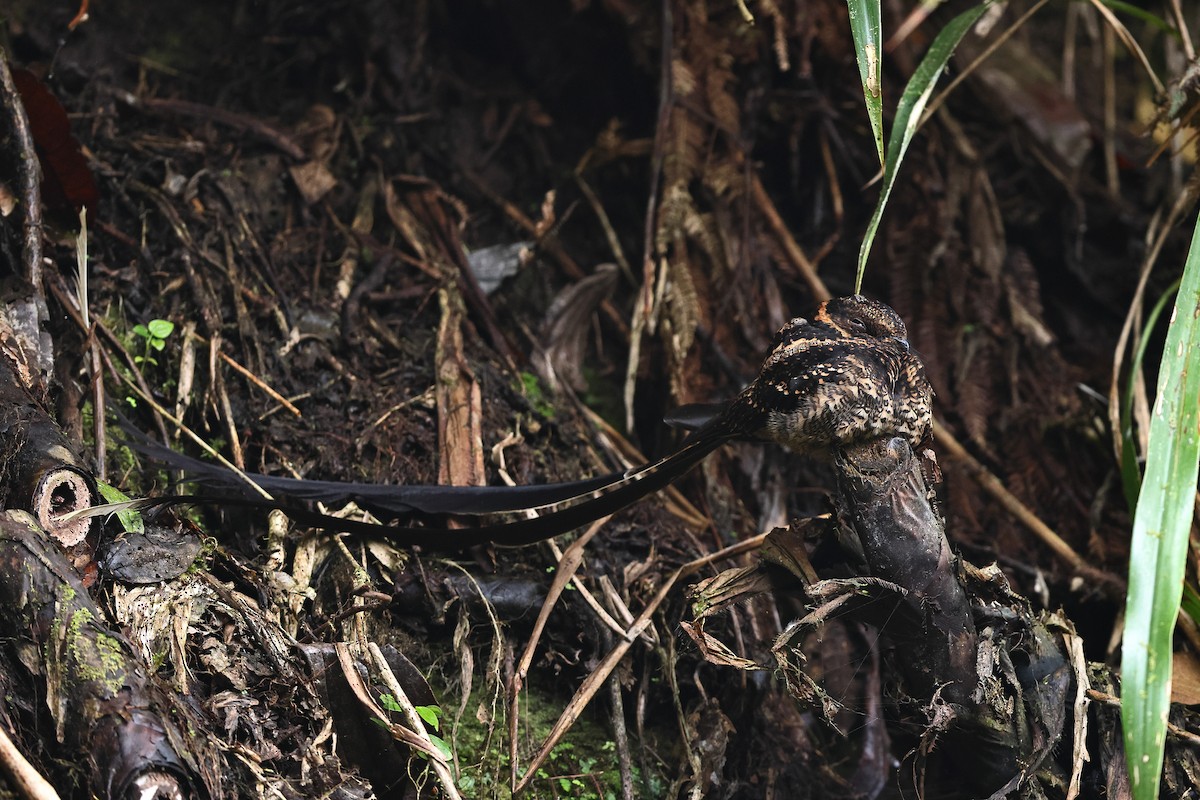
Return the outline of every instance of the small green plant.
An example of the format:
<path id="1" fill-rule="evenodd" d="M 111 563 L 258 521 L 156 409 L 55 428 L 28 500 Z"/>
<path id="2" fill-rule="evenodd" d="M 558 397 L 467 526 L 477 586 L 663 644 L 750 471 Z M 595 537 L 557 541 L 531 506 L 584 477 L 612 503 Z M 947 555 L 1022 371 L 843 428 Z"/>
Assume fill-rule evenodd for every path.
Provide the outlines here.
<path id="1" fill-rule="evenodd" d="M 415 706 L 414 709 L 422 720 L 435 731 L 440 732 L 440 718 L 443 712 L 440 706 Z M 453 753 L 448 743 L 441 737 L 434 733 L 427 733 L 429 739 L 445 760 L 449 761 L 453 760 Z M 380 696 L 380 704 L 389 711 L 401 713 L 404 709 L 391 694 L 385 693 Z M 386 725 L 382 720 L 376 720 L 377 724 Z M 425 754 L 418 754 L 421 758 L 425 758 Z"/>
<path id="2" fill-rule="evenodd" d="M 164 349 L 166 340 L 173 333 L 175 325 L 171 321 L 160 319 L 153 319 L 147 325 L 139 324 L 135 325 L 131 332 L 143 340 L 144 350 L 143 355 L 136 355 L 134 359 L 137 364 L 146 363 L 157 366 L 157 361 L 153 356 L 153 352 L 160 352 Z"/>

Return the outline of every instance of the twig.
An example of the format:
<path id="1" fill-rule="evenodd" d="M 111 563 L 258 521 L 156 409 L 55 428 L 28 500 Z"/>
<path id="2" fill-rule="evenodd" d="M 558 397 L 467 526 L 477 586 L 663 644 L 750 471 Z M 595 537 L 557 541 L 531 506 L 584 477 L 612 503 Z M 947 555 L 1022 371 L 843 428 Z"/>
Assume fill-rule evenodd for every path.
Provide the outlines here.
<path id="1" fill-rule="evenodd" d="M 627 431 L 634 431 L 634 399 L 643 335 L 651 319 L 654 306 L 655 264 L 655 219 L 658 206 L 659 190 L 665 157 L 665 144 L 672 105 L 674 101 L 672 88 L 673 38 L 673 18 L 670 0 L 661 0 L 661 12 L 660 67 L 658 108 L 651 152 L 650 175 L 643 233 L 642 278 L 634 303 L 627 361 L 622 394 L 625 411 L 625 426 Z"/>
<path id="2" fill-rule="evenodd" d="M 124 358 L 126 366 L 135 377 L 137 390 L 140 396 L 150 397 L 151 392 L 134 360 L 117 337 L 98 319 L 94 319 L 91 331 L 97 331 L 105 336 L 113 346 Z M 92 334 L 84 323 L 78 311 L 70 299 L 70 294 L 62 283 L 60 276 L 50 281 L 49 285 L 52 293 L 70 318 L 86 336 Z M 134 383 L 118 372 L 105 351 L 99 349 L 110 371 L 132 386 Z M 166 429 L 161 417 L 155 416 L 155 424 L 165 440 L 167 436 Z"/>
<path id="3" fill-rule="evenodd" d="M 250 116 L 198 103 L 168 98 L 144 98 L 133 100 L 133 105 L 154 112 L 178 114 L 211 121 L 248 133 L 270 144 L 295 160 L 303 160 L 307 157 L 304 149 L 290 136 L 260 120 Z"/>
<path id="4" fill-rule="evenodd" d="M 641 292 L 642 316 L 649 317 L 654 283 L 655 227 L 654 222 L 658 205 L 659 188 L 665 159 L 665 144 L 674 97 L 672 89 L 673 37 L 673 16 L 670 0 L 661 0 L 661 17 L 659 96 L 651 159 L 651 169 L 643 234 L 643 278 Z"/>
<path id="5" fill-rule="evenodd" d="M 29 800 L 58 800 L 60 796 L 52 786 L 23 755 L 4 729 L 0 726 L 0 763 L 20 796 Z"/>
<path id="6" fill-rule="evenodd" d="M 15 143 L 13 157 L 17 166 L 23 221 L 22 255 L 24 259 L 25 272 L 36 295 L 44 305 L 45 298 L 42 277 L 42 229 L 39 163 L 24 106 L 16 89 L 8 64 L 9 60 L 7 51 L 0 46 L 0 107 L 7 109 Z"/>
<path id="7" fill-rule="evenodd" d="M 247 368 L 222 350 L 218 350 L 215 355 L 274 400 L 290 413 L 297 417 L 302 417 L 302 412 L 290 401 Z M 191 338 L 204 344 L 211 344 L 211 340 L 200 334 L 192 332 Z"/>
<path id="8" fill-rule="evenodd" d="M 1121 708 L 1121 698 L 1094 688 L 1090 688 L 1085 691 L 1088 699 L 1098 702 L 1117 710 Z M 1167 728 L 1170 733 L 1193 745 L 1200 745 L 1200 736 L 1176 725 L 1168 722 Z"/>
<path id="9" fill-rule="evenodd" d="M 1182 12 L 1180 0 L 1170 0 L 1169 4 L 1176 27 L 1180 36 L 1186 59 L 1189 63 L 1196 60 L 1196 51 L 1190 33 L 1190 25 L 1185 19 Z"/>
<path id="10" fill-rule="evenodd" d="M 152 396 L 132 382 L 129 378 L 115 369 L 109 360 L 110 372 L 123 382 L 138 395 L 140 400 L 144 402 L 161 417 L 169 421 L 203 450 L 240 478 L 257 493 L 267 499 L 272 499 L 271 495 L 254 481 L 240 468 L 225 457 L 205 440 L 154 400 Z"/>
<path id="11" fill-rule="evenodd" d="M 391 253 L 383 252 L 375 259 L 366 276 L 353 286 L 342 305 L 341 312 L 341 338 L 349 345 L 355 345 L 353 334 L 356 330 L 361 305 L 366 296 L 383 285 L 395 260 Z"/>
<path id="12" fill-rule="evenodd" d="M 460 174 L 480 192 L 483 196 L 494 204 L 522 229 L 531 234 L 537 234 L 537 224 L 514 205 L 497 193 L 469 168 L 459 165 Z M 568 276 L 576 280 L 584 278 L 587 274 L 566 252 L 556 240 L 543 240 L 538 242 L 538 247 L 553 258 Z M 606 300 L 601 303 L 601 309 L 622 338 L 629 339 L 629 326 L 610 300 Z"/>
<path id="13" fill-rule="evenodd" d="M 89 0 L 81 0 L 80 5 L 75 15 L 67 25 L 67 31 L 72 32 L 80 25 L 89 19 Z"/>
<path id="14" fill-rule="evenodd" d="M 1123 463 L 1123 433 L 1121 429 L 1120 396 L 1119 384 L 1127 345 L 1134 328 L 1134 323 L 1143 304 L 1145 290 L 1152 270 L 1162 249 L 1178 218 L 1195 201 L 1195 192 L 1185 191 L 1179 195 L 1148 249 L 1126 317 L 1114 351 L 1109 391 L 1109 420 L 1117 464 Z"/>
<path id="15" fill-rule="evenodd" d="M 818 274 L 815 266 L 792 236 L 757 174 L 752 177 L 751 187 L 755 202 L 792 264 L 809 287 L 810 292 L 817 301 L 824 301 L 830 299 L 832 295 Z"/>
<path id="16" fill-rule="evenodd" d="M 191 403 L 191 396 L 195 378 L 196 354 L 195 343 L 199 338 L 196 332 L 196 321 L 188 320 L 183 327 L 180 338 L 181 343 L 180 348 L 179 374 L 176 390 L 175 416 L 182 419 Z"/>
<path id="17" fill-rule="evenodd" d="M 411 729 L 423 743 L 423 747 L 429 755 L 429 761 L 438 777 L 448 797 L 452 800 L 461 800 L 454 783 L 454 779 L 442 753 L 436 748 L 425 729 L 423 722 L 392 671 L 376 642 L 372 641 L 366 646 L 379 675 L 404 713 Z"/>
<path id="18" fill-rule="evenodd" d="M 1012 515 L 1046 544 L 1061 559 L 1077 572 L 1096 581 L 1099 587 L 1109 596 L 1124 597 L 1124 588 L 1121 581 L 1114 576 L 1090 565 L 1063 539 L 1020 500 L 1008 491 L 997 477 L 967 451 L 941 422 L 935 419 L 933 430 L 939 444 L 945 448 L 950 458 L 961 463 L 980 486 L 1003 506 Z"/>
<path id="19" fill-rule="evenodd" d="M 1102 33 L 1103 83 L 1103 98 L 1102 102 L 1103 114 L 1102 147 L 1104 168 L 1107 188 L 1112 199 L 1116 201 L 1120 199 L 1120 179 L 1116 151 L 1116 109 L 1115 38 L 1112 26 L 1105 26 Z"/>
<path id="20" fill-rule="evenodd" d="M 1113 29 L 1126 47 L 1140 63 L 1150 79 L 1154 87 L 1155 94 L 1162 96 L 1165 92 L 1165 88 L 1151 66 L 1146 55 L 1127 28 L 1101 0 L 1089 0 L 1098 12 Z"/>
<path id="21" fill-rule="evenodd" d="M 339 641 L 333 645 L 345 678 L 358 700 L 378 719 L 386 724 L 391 734 L 398 740 L 414 749 L 429 754 L 430 762 L 436 764 L 443 757 L 424 733 L 423 724 L 419 726 L 420 734 L 407 727 L 388 723 L 388 714 L 375 701 L 359 675 L 354 658 L 347 643 Z M 451 780 L 446 787 L 449 792 L 455 791 Z M 453 797 L 460 797 L 455 792 Z"/>
<path id="22" fill-rule="evenodd" d="M 502 684 L 512 684 L 512 646 L 502 647 L 505 643 L 501 623 L 496 614 L 495 609 L 474 574 L 455 561 L 440 558 L 439 562 L 448 568 L 458 570 L 474 589 L 487 615 L 492 635 L 492 648 L 485 671 L 488 676 L 494 676 L 495 680 L 486 682 L 483 691 L 487 691 L 487 683 L 493 683 L 495 688 L 491 693 L 491 706 L 488 712 L 489 718 L 488 730 L 483 745 L 483 751 L 489 750 L 494 728 L 494 721 L 497 717 L 497 706 Z M 470 666 L 473 662 L 470 646 L 465 646 L 463 650 L 464 664 L 461 668 L 462 699 L 454 719 L 455 727 L 451 732 L 452 738 L 456 736 L 457 727 L 469 702 L 471 693 L 471 677 Z M 510 739 L 516 740 L 516 721 L 510 717 L 512 724 L 510 730 Z M 462 624 L 469 624 L 468 615 L 463 611 Z M 424 568 L 419 558 L 415 561 L 419 567 Z M 502 664 L 507 677 L 502 680 Z M 515 760 L 510 762 L 515 771 Z M 455 631 L 456 643 L 459 634 Z M 457 747 L 454 751 L 457 760 Z M 465 630 L 462 635 L 465 642 Z M 484 704 L 481 698 L 480 707 Z"/>
<path id="23" fill-rule="evenodd" d="M 1088 712 L 1089 699 L 1086 691 L 1091 688 L 1083 646 L 1083 638 L 1070 631 L 1063 631 L 1062 636 L 1075 679 L 1076 691 L 1073 703 L 1072 750 L 1072 767 L 1066 800 L 1075 800 L 1079 794 L 1084 763 L 1090 759 L 1087 750 Z"/>
<path id="24" fill-rule="evenodd" d="M 702 557 L 680 567 L 667 579 L 617 644 L 581 685 L 553 727 L 543 744 L 526 769 L 525 775 L 514 788 L 514 794 L 524 790 L 536 776 L 536 772 L 548 757 L 550 752 L 560 741 L 629 650 L 633 643 L 651 623 L 651 618 L 666 599 L 679 580 L 692 574 L 711 563 L 757 549 L 766 540 L 766 533 L 760 535 Z"/>
<path id="25" fill-rule="evenodd" d="M 583 403 L 579 407 L 599 434 L 608 439 L 609 450 L 618 457 L 625 468 L 630 468 L 638 464 L 646 464 L 649 460 L 635 446 L 626 439 L 602 417 Z M 703 528 L 709 524 L 709 518 L 687 500 L 677 486 L 673 484 L 660 491 L 666 509 L 682 520 L 690 527 Z"/>
<path id="26" fill-rule="evenodd" d="M 985 48 L 981 54 L 977 57 L 953 79 L 939 95 L 929 102 L 918 123 L 918 127 L 922 127 L 943 104 L 955 88 L 968 77 L 973 74 L 978 67 L 1021 28 L 1024 23 L 1046 4 L 1049 0 L 1040 0 L 1027 11 Z"/>
<path id="27" fill-rule="evenodd" d="M 234 463 L 241 469 L 245 469 L 244 453 L 237 427 L 236 420 L 222 374 L 215 368 L 215 364 L 211 364 L 212 382 L 218 397 L 222 414 L 226 424 L 226 431 L 229 437 L 229 444 Z M 216 353 L 220 353 L 220 339 L 214 335 L 213 343 L 210 347 L 210 360 L 215 361 Z"/>
<path id="28" fill-rule="evenodd" d="M 85 207 L 79 211 L 80 230 L 76 238 L 76 299 L 82 324 L 87 329 L 84 348 L 89 357 L 92 383 L 94 409 L 106 408 L 105 387 L 102 378 L 102 366 L 99 347 L 92 324 L 89 303 L 88 258 L 88 228 L 87 211 Z M 101 481 L 107 480 L 107 460 L 105 456 L 107 449 L 106 417 L 102 413 L 93 415 L 95 446 L 96 478 Z"/>
<path id="29" fill-rule="evenodd" d="M 623 800 L 633 800 L 634 796 L 631 757 L 625 719 L 625 715 L 622 692 L 619 677 L 614 674 L 608 680 L 612 710 L 611 718 L 618 760 L 619 773 L 621 778 L 622 796 Z M 604 638 L 606 647 L 612 647 L 612 638 L 605 632 Z"/>
<path id="30" fill-rule="evenodd" d="M 546 542 L 557 560 L 556 579 L 551 588 L 556 603 L 562 589 L 557 587 L 557 569 L 569 573 L 571 583 L 581 598 L 593 611 L 603 624 L 619 635 L 624 636 L 625 628 L 606 609 L 576 573 L 582 560 L 582 548 L 593 534 L 593 530 L 597 529 L 611 517 L 605 517 L 593 524 L 585 534 L 571 544 L 567 551 L 563 552 L 552 538 Z M 532 639 L 529 654 L 532 657 Z"/>
<path id="31" fill-rule="evenodd" d="M 510 719 L 517 719 L 519 712 L 519 698 L 538 643 L 548 621 L 550 614 L 568 583 L 574 581 L 577 570 L 582 560 L 582 550 L 612 516 L 608 515 L 595 522 L 574 542 L 569 546 L 565 554 L 558 554 L 559 559 L 552 582 L 525 647 L 509 685 L 509 707 Z M 517 740 L 515 736 L 510 738 L 510 758 L 514 766 L 518 761 Z M 623 637 L 624 632 L 612 617 L 606 614 L 608 623 Z"/>
<path id="32" fill-rule="evenodd" d="M 620 240 L 604 207 L 596 193 L 585 179 L 581 172 L 577 170 L 574 176 L 577 185 L 581 192 L 592 208 L 603 230 L 615 260 L 626 277 L 631 283 L 636 284 L 632 269 L 621 245 Z"/>

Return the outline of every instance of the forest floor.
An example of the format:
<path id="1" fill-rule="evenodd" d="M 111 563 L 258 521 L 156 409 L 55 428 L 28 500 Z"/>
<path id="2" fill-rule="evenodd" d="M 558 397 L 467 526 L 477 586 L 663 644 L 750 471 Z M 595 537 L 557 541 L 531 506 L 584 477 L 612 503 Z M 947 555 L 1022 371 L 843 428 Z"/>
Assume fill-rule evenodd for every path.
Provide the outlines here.
<path id="1" fill-rule="evenodd" d="M 14 62 L 39 76 L 65 105 L 99 190 L 89 217 L 91 311 L 115 336 L 103 396 L 95 394 L 90 345 L 60 308 L 55 315 L 60 422 L 73 440 L 96 448 L 97 398 L 129 421 L 108 417 L 108 451 L 92 458 L 106 480 L 131 495 L 170 491 L 171 475 L 119 447 L 125 423 L 199 456 L 172 416 L 242 468 L 271 475 L 398 484 L 528 484 L 588 478 L 667 453 L 681 438 L 661 421 L 680 404 L 728 399 L 753 378 L 777 331 L 790 317 L 811 314 L 823 292 L 851 294 L 859 245 L 878 194 L 878 167 L 842 0 L 749 3 L 757 23 L 746 25 L 735 1 L 517 0 L 93 3 L 90 19 L 68 34 L 69 3 L 18 2 L 3 23 Z M 824 631 L 805 667 L 840 704 L 840 732 L 816 721 L 771 670 L 774 638 L 805 610 L 792 589 L 765 592 L 708 621 L 707 632 L 731 648 L 719 659 L 687 635 L 690 584 L 755 559 L 735 544 L 793 520 L 829 513 L 830 467 L 754 443 L 724 448 L 672 489 L 612 517 L 588 544 L 574 581 L 539 621 L 562 552 L 553 544 L 446 555 L 303 529 L 268 533 L 264 514 L 198 510 L 208 574 L 246 597 L 298 642 L 376 641 L 414 669 L 455 763 L 463 796 L 507 796 L 571 700 L 646 608 L 649 625 L 528 777 L 529 797 L 646 797 L 825 797 L 896 793 L 919 732 L 905 729 L 886 641 L 856 624 Z M 1155 98 L 1084 6 L 1047 8 L 950 96 L 912 144 L 876 242 L 863 289 L 900 312 L 937 394 L 940 509 L 952 547 L 970 563 L 998 563 L 1017 592 L 1073 621 L 1091 660 L 1111 662 L 1131 524 L 1111 436 L 1109 397 L 1121 333 L 1153 230 L 1176 204 L 1188 161 L 1157 150 L 1147 131 Z M 266 667 L 247 623 L 214 606 L 190 619 L 187 645 L 156 667 L 165 681 L 183 681 L 226 745 L 245 754 L 227 774 L 232 795 L 275 790 L 287 797 L 335 796 L 368 781 L 379 796 L 409 796 L 434 780 L 404 751 L 337 749 L 321 736 L 324 722 Z M 1002 503 L 945 443 L 954 439 L 1103 580 L 1088 580 Z M 885 54 L 884 108 L 891 108 L 942 17 L 936 15 Z M 70 199 L 52 212 L 51 280 L 72 295 L 76 265 Z M 1172 282 L 1189 240 L 1183 228 L 1168 235 L 1143 295 L 1152 303 Z M 885 4 L 885 33 L 903 21 L 900 4 Z"/>

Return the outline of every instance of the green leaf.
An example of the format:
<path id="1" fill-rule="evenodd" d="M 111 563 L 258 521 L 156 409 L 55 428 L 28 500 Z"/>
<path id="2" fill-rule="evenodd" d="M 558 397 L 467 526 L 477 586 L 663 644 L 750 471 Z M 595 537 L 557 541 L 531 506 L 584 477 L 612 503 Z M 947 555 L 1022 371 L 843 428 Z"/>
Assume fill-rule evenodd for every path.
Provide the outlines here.
<path id="1" fill-rule="evenodd" d="M 908 82 L 898 104 L 887 149 L 881 193 L 874 212 L 866 230 L 860 250 L 855 286 L 856 293 L 860 290 L 866 264 L 877 229 L 904 156 L 918 128 L 922 113 L 936 83 L 946 64 L 964 35 L 983 13 L 988 4 L 983 3 L 962 13 L 949 22 L 938 34 Z"/>
<path id="2" fill-rule="evenodd" d="M 133 327 L 132 331 L 134 334 L 143 338 L 149 338 L 150 334 L 149 330 L 144 324 L 138 324 Z"/>
<path id="3" fill-rule="evenodd" d="M 174 323 L 168 320 L 158 319 L 154 319 L 148 323 L 148 331 L 151 337 L 158 339 L 165 339 L 170 336 L 174 329 Z"/>
<path id="4" fill-rule="evenodd" d="M 124 531 L 139 534 L 144 533 L 144 522 L 140 513 L 133 510 L 117 511 L 117 517 Z M 107 503 L 115 503 L 126 502 L 131 499 L 118 489 L 102 481 L 97 480 L 97 489 L 103 499 Z"/>
<path id="5" fill-rule="evenodd" d="M 449 745 L 444 739 L 434 734 L 429 734 L 430 741 L 442 756 L 445 761 L 449 762 L 453 760 L 453 754 Z"/>
<path id="6" fill-rule="evenodd" d="M 386 710 L 398 713 L 403 713 L 403 708 L 397 702 L 393 696 L 387 693 L 385 693 L 380 696 L 380 703 Z"/>
<path id="7" fill-rule="evenodd" d="M 1114 10 L 1131 16 L 1143 22 L 1147 23 L 1176 38 L 1181 39 L 1179 32 L 1174 26 L 1155 14 L 1121 0 L 1099 0 L 1105 5 Z"/>
<path id="8" fill-rule="evenodd" d="M 1200 222 L 1197 222 L 1164 346 L 1150 430 L 1145 472 L 1133 524 L 1125 629 L 1122 647 L 1122 716 L 1127 762 L 1135 800 L 1150 800 L 1158 796 L 1170 693 L 1172 636 L 1180 605 L 1200 457 L 1200 303 Z"/>
<path id="9" fill-rule="evenodd" d="M 165 341 L 159 338 L 155 338 L 151 337 L 148 341 L 149 346 L 157 351 L 162 351 L 165 346 Z"/>
<path id="10" fill-rule="evenodd" d="M 442 709 L 438 706 L 415 706 L 414 708 L 423 721 L 435 731 L 440 730 L 440 717 L 442 713 Z"/>
<path id="11" fill-rule="evenodd" d="M 882 47 L 880 0 L 847 0 L 849 18 L 864 95 L 867 112 L 876 142 L 880 163 L 884 164 L 882 113 L 881 61 Z"/>

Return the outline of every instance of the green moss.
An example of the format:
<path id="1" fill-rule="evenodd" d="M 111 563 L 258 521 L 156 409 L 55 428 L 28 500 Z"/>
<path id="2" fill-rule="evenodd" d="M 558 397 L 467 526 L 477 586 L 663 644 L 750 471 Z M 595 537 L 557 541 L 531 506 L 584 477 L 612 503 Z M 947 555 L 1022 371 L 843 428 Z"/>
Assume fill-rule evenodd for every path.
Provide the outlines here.
<path id="1" fill-rule="evenodd" d="M 583 800 L 613 800 L 622 796 L 616 746 L 607 726 L 586 712 L 573 726 L 563 741 L 554 748 L 530 785 L 528 796 L 540 798 L 579 798 Z M 466 795 L 477 797 L 509 797 L 509 746 L 506 723 L 499 718 L 489 731 L 488 725 L 477 720 L 473 712 L 481 702 L 490 707 L 489 701 L 478 690 L 472 696 L 466 712 L 452 732 L 442 730 L 455 750 L 462 769 L 458 784 Z M 520 749 L 522 761 L 526 762 L 549 733 L 562 711 L 565 698 L 553 693 L 543 693 L 530 686 L 521 696 Z M 644 775 L 636 757 L 633 768 L 634 796 L 641 798 L 664 797 L 668 784 L 660 773 Z M 453 726 L 453 720 L 442 718 L 444 729 Z"/>
<path id="2" fill-rule="evenodd" d="M 206 535 L 201 538 L 201 547 L 192 563 L 185 572 L 189 577 L 209 571 L 213 559 L 217 551 L 218 543 L 214 537 Z M 193 521 L 199 529 L 203 530 L 202 522 L 194 517 Z"/>
<path id="3" fill-rule="evenodd" d="M 536 412 L 546 418 L 552 418 L 555 414 L 554 406 L 549 401 L 537 375 L 528 371 L 524 371 L 519 374 L 520 382 L 520 391 Z"/>
<path id="4" fill-rule="evenodd" d="M 107 684 L 108 691 L 113 694 L 119 692 L 125 682 L 125 656 L 119 642 L 114 638 L 96 631 L 87 631 L 95 616 L 88 609 L 77 609 L 71 616 L 67 629 L 67 647 L 75 674 L 83 680 Z"/>

